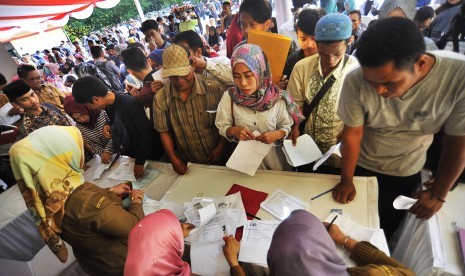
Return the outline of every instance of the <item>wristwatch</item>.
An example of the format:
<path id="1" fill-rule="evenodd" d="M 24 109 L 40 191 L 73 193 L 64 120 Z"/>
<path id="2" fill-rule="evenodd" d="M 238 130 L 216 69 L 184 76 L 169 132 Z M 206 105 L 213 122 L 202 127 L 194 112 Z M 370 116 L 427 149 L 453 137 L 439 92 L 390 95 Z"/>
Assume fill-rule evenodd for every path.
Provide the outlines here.
<path id="1" fill-rule="evenodd" d="M 136 199 L 140 199 L 141 201 L 141 205 L 143 202 L 143 198 L 140 196 L 133 196 L 132 198 L 131 196 L 131 201 L 134 201 Z"/>

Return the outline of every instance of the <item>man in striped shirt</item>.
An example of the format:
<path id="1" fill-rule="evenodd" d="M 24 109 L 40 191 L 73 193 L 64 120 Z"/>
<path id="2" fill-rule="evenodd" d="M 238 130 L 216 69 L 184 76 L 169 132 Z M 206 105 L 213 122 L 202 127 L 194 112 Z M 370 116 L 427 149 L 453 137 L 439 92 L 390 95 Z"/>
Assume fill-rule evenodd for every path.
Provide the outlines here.
<path id="1" fill-rule="evenodd" d="M 226 140 L 220 137 L 219 132 L 215 125 L 216 113 L 217 108 L 226 87 L 215 80 L 207 79 L 194 73 L 195 67 L 191 66 L 189 49 L 175 44 L 167 47 L 163 53 L 163 78 L 169 77 L 172 85 L 165 85 L 155 96 L 153 104 L 155 129 L 160 133 L 162 143 L 175 171 L 179 174 L 185 174 L 187 170 L 187 162 L 210 164 L 218 164 L 223 156 Z M 177 153 L 174 149 L 176 143 Z"/>

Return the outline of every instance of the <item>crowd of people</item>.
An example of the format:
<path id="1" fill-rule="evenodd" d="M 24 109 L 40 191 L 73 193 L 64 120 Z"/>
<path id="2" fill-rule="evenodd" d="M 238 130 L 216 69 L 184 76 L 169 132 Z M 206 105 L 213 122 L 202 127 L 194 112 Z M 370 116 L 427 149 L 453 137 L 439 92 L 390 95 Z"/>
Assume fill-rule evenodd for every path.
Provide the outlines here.
<path id="1" fill-rule="evenodd" d="M 380 6 L 374 1 L 365 1 L 359 10 L 348 0 L 341 6 L 327 0 L 318 8 L 312 0 L 293 0 L 293 20 L 277 27 L 272 18 L 272 6 L 268 0 L 242 0 L 236 15 L 231 12 L 236 3 L 222 2 L 176 7 L 171 15 L 139 22 L 133 20 L 127 32 L 120 26 L 89 35 L 82 42 L 64 43 L 48 51 L 25 57 L 17 68 L 17 78 L 10 83 L 0 74 L 1 104 L 11 103 L 12 107 L 6 116 L 19 116 L 17 141 L 10 150 L 11 168 L 15 177 L 8 185 L 17 183 L 42 237 L 60 261 L 65 262 L 68 255 L 64 240 L 70 245 L 81 267 L 90 275 L 190 275 L 190 265 L 183 259 L 185 239 L 193 225 L 179 223 L 172 212 L 164 210 L 145 216 L 142 209 L 144 193 L 123 183 L 106 190 L 83 180 L 84 163 L 98 154 L 102 163 L 109 163 L 112 155 L 118 152 L 136 159 L 133 172 L 136 179 L 143 177 L 145 160 L 169 161 L 180 176 L 188 172 L 187 162 L 224 165 L 239 141 L 255 140 L 274 145 L 259 168 L 284 171 L 312 172 L 313 164 L 293 168 L 288 164 L 281 148 L 284 139 L 291 139 L 296 146 L 299 135 L 309 134 L 323 153 L 340 142 L 342 157 L 333 155 L 315 172 L 340 175 L 341 179 L 332 192 L 333 200 L 348 205 L 358 194 L 353 182 L 353 176 L 376 176 L 378 183 L 378 204 L 381 227 L 390 240 L 405 214 L 393 208 L 392 203 L 398 195 L 415 196 L 418 200 L 409 211 L 421 219 L 428 219 L 439 211 L 465 166 L 465 84 L 458 75 L 465 70 L 465 57 L 454 52 L 436 51 L 436 42 L 427 37 L 435 15 L 428 6 L 416 9 L 416 0 L 387 0 Z M 276 230 L 268 254 L 268 267 L 271 275 L 413 275 L 412 271 L 366 242 L 359 242 L 348 237 L 335 225 L 328 227 L 307 211 L 294 211 Z M 288 55 L 279 83 L 273 83 L 268 58 L 259 46 L 247 42 L 249 30 L 270 31 L 274 27 L 294 40 L 293 46 L 285 50 Z M 434 181 L 427 183 L 427 189 L 416 192 L 421 182 L 419 173 L 427 160 L 427 152 L 436 133 L 441 133 L 441 152 L 435 156 Z M 236 258 L 241 244 L 231 236 L 225 238 L 224 254 L 231 268 L 231 275 L 247 275 Z M 359 266 L 348 269 L 336 252 L 336 245 L 346 248 Z M 461 1 L 448 1 L 436 11 L 441 14 L 464 6 Z M 204 36 L 197 21 L 209 16 L 213 19 L 208 26 L 208 37 Z M 370 13 L 379 17 L 366 26 L 360 20 Z M 131 205 L 124 210 L 121 199 L 124 195 L 131 198 Z M 226 51 L 219 55 L 220 45 L 225 43 Z"/>

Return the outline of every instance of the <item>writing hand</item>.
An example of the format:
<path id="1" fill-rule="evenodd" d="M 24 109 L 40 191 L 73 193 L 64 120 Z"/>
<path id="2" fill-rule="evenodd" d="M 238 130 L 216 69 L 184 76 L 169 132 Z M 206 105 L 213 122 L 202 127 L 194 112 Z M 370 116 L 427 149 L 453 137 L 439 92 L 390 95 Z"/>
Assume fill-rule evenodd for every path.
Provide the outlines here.
<path id="1" fill-rule="evenodd" d="M 134 167 L 133 171 L 134 173 L 135 178 L 137 179 L 142 177 L 144 173 L 144 166 L 142 163 L 141 165 L 135 164 Z"/>

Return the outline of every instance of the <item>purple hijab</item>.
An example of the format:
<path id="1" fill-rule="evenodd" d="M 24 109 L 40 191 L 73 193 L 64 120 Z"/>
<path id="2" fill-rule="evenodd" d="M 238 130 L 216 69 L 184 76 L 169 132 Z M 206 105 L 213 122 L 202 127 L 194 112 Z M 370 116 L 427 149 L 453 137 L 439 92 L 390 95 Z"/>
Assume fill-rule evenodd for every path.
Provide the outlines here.
<path id="1" fill-rule="evenodd" d="M 335 244 L 330 237 L 321 221 L 312 214 L 304 210 L 297 210 L 292 212 L 290 216 L 281 223 L 274 232 L 270 248 L 268 252 L 267 261 L 271 276 L 276 275 L 283 276 L 290 275 L 294 276 L 301 275 L 324 276 L 329 275 L 333 276 L 348 275 L 347 267 L 343 260 L 337 253 Z"/>

